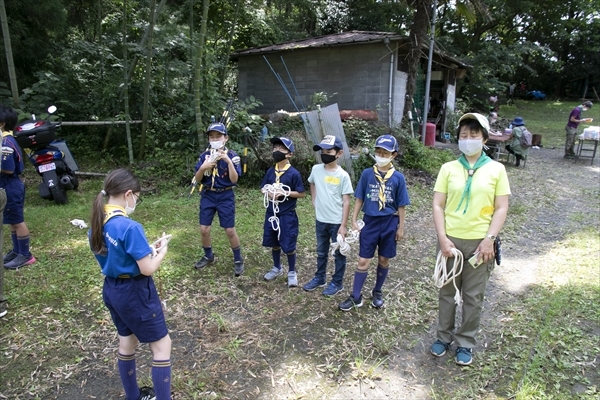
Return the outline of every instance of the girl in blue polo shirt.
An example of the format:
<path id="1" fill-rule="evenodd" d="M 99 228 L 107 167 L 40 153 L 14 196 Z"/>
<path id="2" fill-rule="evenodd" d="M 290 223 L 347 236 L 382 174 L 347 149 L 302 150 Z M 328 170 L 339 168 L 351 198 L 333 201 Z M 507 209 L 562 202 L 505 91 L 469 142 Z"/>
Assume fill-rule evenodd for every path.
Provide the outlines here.
<path id="1" fill-rule="evenodd" d="M 363 303 L 361 292 L 367 277 L 369 265 L 377 249 L 378 255 L 378 261 L 376 282 L 371 294 L 372 301 L 371 305 L 376 308 L 382 308 L 384 304 L 382 293 L 382 287 L 387 277 L 390 259 L 396 256 L 396 243 L 403 238 L 404 228 L 405 206 L 410 204 L 404 176 L 393 167 L 392 160 L 397 156 L 398 146 L 396 138 L 391 135 L 384 135 L 377 138 L 375 145 L 376 165 L 363 171 L 355 192 L 355 202 L 352 219 L 353 230 L 359 230 L 357 222 L 360 211 L 364 213 L 363 220 L 365 225 L 360 232 L 360 240 L 359 261 L 354 276 L 353 290 L 348 299 L 340 303 L 338 307 L 343 311 L 349 311 L 355 307 L 361 307 Z"/>
<path id="2" fill-rule="evenodd" d="M 162 241 L 158 251 L 149 245 L 141 225 L 128 217 L 141 202 L 139 198 L 141 189 L 139 182 L 129 170 L 118 169 L 111 172 L 104 181 L 104 188 L 97 196 L 93 204 L 89 236 L 90 246 L 105 276 L 103 288 L 103 300 L 110 313 L 118 332 L 119 341 L 118 358 L 118 368 L 127 399 L 132 400 L 166 400 L 170 398 L 171 364 L 170 358 L 171 344 L 160 300 L 151 275 L 158 269 L 167 252 L 166 240 Z M 154 389 L 147 387 L 139 388 L 136 379 L 136 368 L 135 351 L 139 342 L 149 343 L 153 353 L 152 378 Z"/>

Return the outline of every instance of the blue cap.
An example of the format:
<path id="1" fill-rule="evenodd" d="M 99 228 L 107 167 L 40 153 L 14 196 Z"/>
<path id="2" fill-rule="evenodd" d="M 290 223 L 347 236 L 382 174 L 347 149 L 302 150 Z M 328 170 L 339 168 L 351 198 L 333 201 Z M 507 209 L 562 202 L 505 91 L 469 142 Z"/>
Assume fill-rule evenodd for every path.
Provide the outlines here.
<path id="1" fill-rule="evenodd" d="M 205 133 L 207 134 L 212 131 L 215 131 L 220 133 L 224 135 L 228 135 L 227 130 L 224 124 L 220 123 L 211 123 L 208 127 Z"/>
<path id="2" fill-rule="evenodd" d="M 390 152 L 397 152 L 398 150 L 398 143 L 395 137 L 391 135 L 383 135 L 379 137 L 378 137 L 375 143 L 375 148 L 382 148 Z"/>
<path id="3" fill-rule="evenodd" d="M 344 149 L 343 148 L 342 140 L 335 136 L 331 135 L 328 135 L 324 137 L 320 143 L 313 146 L 313 151 L 318 151 L 324 149 L 328 150 L 329 149 L 336 148 L 340 150 Z"/>
<path id="4" fill-rule="evenodd" d="M 515 126 L 521 126 L 525 125 L 525 121 L 521 117 L 517 117 L 512 121 L 512 125 Z"/>
<path id="5" fill-rule="evenodd" d="M 295 149 L 293 142 L 288 138 L 284 137 L 275 137 L 270 139 L 271 144 L 281 144 L 286 148 L 287 148 L 290 153 L 294 153 Z"/>

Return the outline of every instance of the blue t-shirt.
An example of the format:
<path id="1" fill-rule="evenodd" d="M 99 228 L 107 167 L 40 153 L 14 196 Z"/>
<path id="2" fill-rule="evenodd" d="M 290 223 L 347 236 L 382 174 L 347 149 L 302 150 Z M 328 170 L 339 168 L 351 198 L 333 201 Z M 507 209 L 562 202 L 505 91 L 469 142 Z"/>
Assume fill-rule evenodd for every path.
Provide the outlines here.
<path id="1" fill-rule="evenodd" d="M 2 170 L 15 171 L 11 174 L 0 174 L 0 187 L 4 188 L 9 179 L 17 178 L 22 172 L 24 168 L 24 163 L 20 148 L 12 135 L 7 135 L 2 138 L 2 146 L 12 148 L 13 150 L 12 154 L 6 154 L 2 151 L 2 161 L 1 166 Z"/>
<path id="2" fill-rule="evenodd" d="M 290 191 L 296 191 L 300 193 L 305 192 L 301 175 L 294 167 L 290 166 L 282 175 L 279 180 L 281 184 L 289 186 Z M 297 201 L 297 199 L 289 197 L 285 201 L 278 203 L 279 209 L 278 215 L 295 210 Z M 262 180 L 260 185 L 261 189 L 268 184 L 272 184 L 276 182 L 275 167 L 271 167 L 266 173 Z M 270 204 L 266 211 L 268 215 L 273 215 L 273 210 Z"/>
<path id="3" fill-rule="evenodd" d="M 383 216 L 395 214 L 399 208 L 410 204 L 404 176 L 399 171 L 395 171 L 386 183 L 385 194 L 385 207 L 379 211 L 378 197 L 380 184 L 377 179 L 373 168 L 367 168 L 362 173 L 354 194 L 356 198 L 363 200 L 362 210 L 365 215 L 374 216 Z"/>
<path id="4" fill-rule="evenodd" d="M 224 160 L 219 160 L 217 163 L 217 174 L 215 177 L 214 185 L 212 187 L 215 189 L 221 189 L 237 185 L 231 182 L 229 175 L 228 163 Z M 240 160 L 239 156 L 233 150 L 227 150 L 227 155 L 232 161 L 239 177 L 242 174 Z M 210 151 L 206 151 L 201 154 L 197 163 L 195 166 L 195 173 L 199 170 L 201 166 L 210 154 Z M 202 179 L 200 183 L 204 185 L 205 188 L 210 188 L 212 184 L 212 176 L 203 175 Z"/>
<path id="5" fill-rule="evenodd" d="M 147 240 L 142 226 L 137 222 L 125 216 L 116 216 L 109 219 L 103 227 L 104 243 L 108 250 L 106 255 L 94 254 L 101 267 L 102 272 L 106 277 L 116 278 L 120 275 L 138 276 L 141 273 L 138 266 L 137 261 L 152 253 L 152 250 Z"/>

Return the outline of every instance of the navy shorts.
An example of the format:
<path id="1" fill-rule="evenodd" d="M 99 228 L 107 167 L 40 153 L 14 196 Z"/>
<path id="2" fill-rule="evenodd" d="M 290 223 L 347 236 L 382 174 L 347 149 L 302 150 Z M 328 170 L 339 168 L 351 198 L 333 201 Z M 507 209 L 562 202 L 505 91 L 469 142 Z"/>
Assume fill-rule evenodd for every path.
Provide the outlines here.
<path id="1" fill-rule="evenodd" d="M 119 335 L 124 336 L 135 335 L 140 342 L 145 343 L 155 342 L 166 336 L 168 332 L 161 303 L 152 278 L 143 274 L 136 277 L 127 279 L 105 277 L 103 292 L 103 300 L 110 313 Z"/>
<path id="2" fill-rule="evenodd" d="M 280 234 L 278 240 L 278 231 L 273 230 L 272 223 L 268 221 L 268 220 L 271 215 L 267 214 L 265 216 L 263 232 L 263 240 L 262 245 L 266 247 L 281 247 L 282 251 L 287 254 L 292 253 L 296 250 L 296 246 L 299 232 L 299 223 L 297 215 L 295 211 L 291 211 L 282 215 L 278 215 L 279 221 Z"/>
<path id="3" fill-rule="evenodd" d="M 199 221 L 200 225 L 211 226 L 216 212 L 218 214 L 221 228 L 231 228 L 235 227 L 235 202 L 234 189 L 219 192 L 207 190 L 202 191 L 200 203 Z"/>
<path id="4" fill-rule="evenodd" d="M 395 238 L 399 223 L 399 216 L 395 215 L 379 216 L 375 217 L 364 215 L 363 218 L 365 225 L 360 233 L 360 245 L 359 256 L 362 258 L 373 258 L 375 254 L 375 250 L 378 249 L 378 255 L 387 258 L 392 258 L 396 256 L 396 242 Z"/>
<path id="5" fill-rule="evenodd" d="M 24 222 L 24 212 L 23 214 L 25 195 L 25 185 L 20 179 L 16 178 L 7 180 L 5 187 L 7 201 L 3 217 L 3 224 L 18 224 Z"/>

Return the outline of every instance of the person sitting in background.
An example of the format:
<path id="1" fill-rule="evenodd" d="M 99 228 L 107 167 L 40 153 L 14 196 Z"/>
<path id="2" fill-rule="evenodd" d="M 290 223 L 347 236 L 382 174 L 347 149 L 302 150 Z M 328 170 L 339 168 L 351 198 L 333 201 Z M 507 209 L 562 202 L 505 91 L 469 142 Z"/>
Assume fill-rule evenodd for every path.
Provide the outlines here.
<path id="1" fill-rule="evenodd" d="M 527 157 L 529 149 L 522 147 L 520 143 L 520 139 L 525 129 L 525 123 L 522 117 L 516 117 L 512 122 L 512 127 L 513 125 L 511 136 L 510 143 L 506 145 L 506 149 L 509 153 L 514 155 L 516 159 L 515 167 L 520 167 L 520 161 L 526 157 Z"/>

